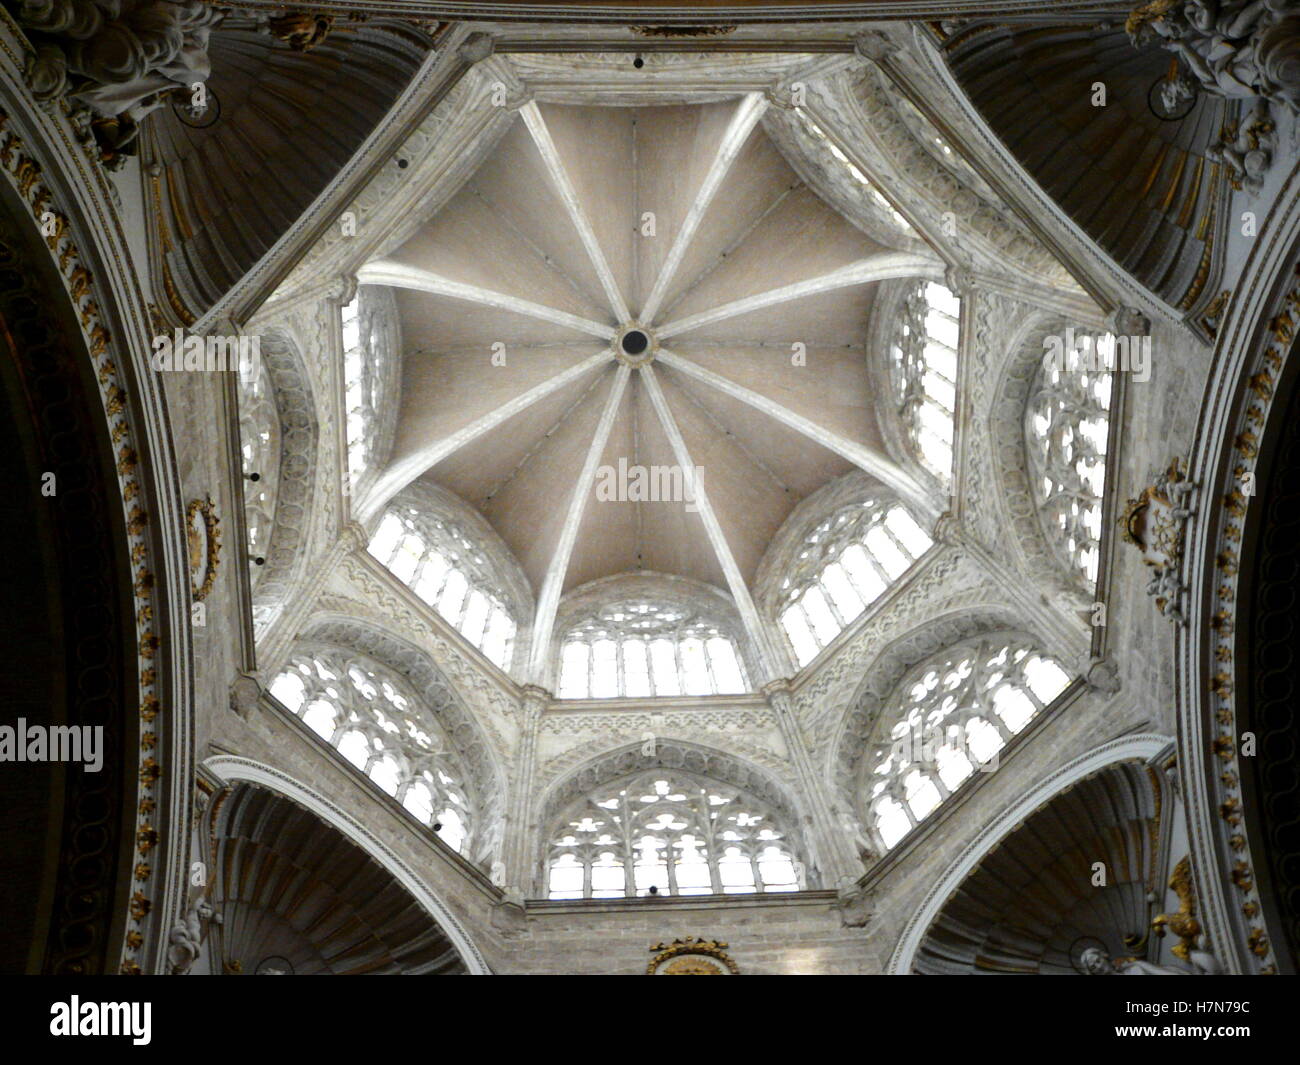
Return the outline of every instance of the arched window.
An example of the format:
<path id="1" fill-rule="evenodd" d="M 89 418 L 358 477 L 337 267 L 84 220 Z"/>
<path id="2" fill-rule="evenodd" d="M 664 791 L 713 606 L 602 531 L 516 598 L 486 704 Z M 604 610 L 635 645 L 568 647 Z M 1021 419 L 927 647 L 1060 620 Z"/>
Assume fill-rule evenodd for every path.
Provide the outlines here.
<path id="1" fill-rule="evenodd" d="M 431 826 L 443 841 L 463 854 L 472 826 L 472 811 L 446 735 L 395 674 L 377 663 L 336 650 L 320 649 L 292 656 L 289 666 L 270 683 L 270 693 L 399 803 L 422 824 Z"/>
<path id="2" fill-rule="evenodd" d="M 897 580 L 933 545 L 931 539 L 901 504 L 869 498 L 840 508 L 810 531 L 790 571 L 782 581 L 776 605 L 777 616 L 801 666 L 806 665 L 849 624 Z"/>
<path id="3" fill-rule="evenodd" d="M 1007 742 L 1067 687 L 1070 679 L 1058 663 L 1021 638 L 1006 637 L 968 640 L 933 656 L 905 678 L 885 719 L 895 723 L 874 751 L 865 781 L 865 800 L 869 821 L 885 847 L 892 847 L 952 794 L 975 771 L 996 768 L 998 755 Z"/>
<path id="4" fill-rule="evenodd" d="M 895 399 L 912 447 L 923 465 L 944 482 L 950 480 L 952 471 L 954 420 L 960 311 L 960 300 L 943 285 L 933 282 L 915 282 L 903 301 L 903 310 L 890 348 L 892 381 Z"/>
<path id="5" fill-rule="evenodd" d="M 1091 584 L 1096 581 L 1105 473 L 1109 406 L 1112 384 L 1111 367 L 1115 366 L 1115 337 L 1109 333 L 1077 335 L 1074 347 L 1050 350 L 1044 358 L 1026 406 L 1024 425 L 1033 494 L 1043 531 L 1064 564 Z"/>
<path id="6" fill-rule="evenodd" d="M 569 628 L 560 644 L 559 697 L 572 699 L 727 694 L 739 694 L 749 690 L 737 645 L 718 620 L 682 604 L 651 601 L 639 598 L 606 605 Z"/>
<path id="7" fill-rule="evenodd" d="M 239 417 L 242 469 L 245 479 L 245 511 L 250 561 L 268 554 L 273 522 L 279 475 L 280 427 L 269 374 L 263 359 L 240 360 L 239 395 Z"/>
<path id="8" fill-rule="evenodd" d="M 549 899 L 612 898 L 631 896 L 732 894 L 799 890 L 803 868 L 790 846 L 786 832 L 757 801 L 733 788 L 678 771 L 652 770 L 598 789 L 568 809 L 550 835 L 547 875 Z"/>
<path id="9" fill-rule="evenodd" d="M 508 596 L 498 581 L 484 552 L 460 524 L 413 502 L 399 499 L 385 513 L 367 550 L 502 670 L 509 668 L 518 624 Z"/>

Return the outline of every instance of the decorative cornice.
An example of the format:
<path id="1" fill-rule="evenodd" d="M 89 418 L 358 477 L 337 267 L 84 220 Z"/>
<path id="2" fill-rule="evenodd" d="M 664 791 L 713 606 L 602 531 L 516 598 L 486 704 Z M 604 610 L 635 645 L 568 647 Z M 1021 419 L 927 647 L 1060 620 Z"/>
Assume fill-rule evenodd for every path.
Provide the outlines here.
<path id="1" fill-rule="evenodd" d="M 1207 513 L 1188 555 L 1189 601 L 1195 603 L 1201 590 L 1208 596 L 1202 609 L 1194 615 L 1194 642 L 1204 647 L 1204 664 L 1179 671 L 1179 681 L 1194 685 L 1179 698 L 1180 753 L 1188 742 L 1192 748 L 1181 758 L 1198 874 L 1213 879 L 1213 899 L 1232 903 L 1238 966 L 1253 965 L 1259 972 L 1276 971 L 1276 959 L 1263 920 L 1249 831 L 1244 818 L 1239 744 L 1240 740 L 1236 639 L 1240 553 L 1250 507 L 1241 486 L 1253 476 L 1261 439 L 1269 422 L 1277 387 L 1300 322 L 1300 266 L 1295 266 L 1285 286 L 1265 305 L 1257 304 L 1259 318 L 1251 321 L 1242 305 L 1220 337 L 1219 352 L 1231 351 L 1235 357 L 1227 365 L 1234 410 L 1219 423 L 1219 439 L 1207 435 L 1212 422 L 1201 421 L 1205 436 L 1193 458 L 1193 476 L 1203 470 Z M 1206 764 L 1206 750 L 1215 756 L 1203 781 L 1195 778 Z M 1214 927 L 1214 912 L 1209 913 L 1211 933 L 1221 940 L 1228 930 Z M 1267 285 L 1271 278 L 1256 274 L 1255 285 Z M 1223 885 L 1230 862 L 1232 890 Z M 1293 203 L 1291 225 L 1297 225 Z"/>
<path id="2" fill-rule="evenodd" d="M 66 287 L 71 306 L 75 309 L 102 403 L 106 431 L 115 448 L 117 484 L 130 561 L 135 621 L 133 636 L 137 647 L 138 725 L 142 755 L 134 831 L 136 859 L 120 971 L 134 974 L 150 967 L 149 950 L 158 949 L 150 915 L 166 890 L 166 876 L 155 876 L 156 849 L 163 841 L 157 824 L 174 812 L 164 807 L 163 798 L 179 781 L 160 785 L 166 759 L 161 727 L 163 689 L 158 668 L 175 661 L 173 648 L 164 648 L 160 629 L 166 615 L 156 574 L 154 517 L 144 507 L 154 494 L 153 475 L 140 467 L 142 453 L 152 455 L 152 445 L 141 434 L 118 359 L 130 360 L 126 344 L 112 335 L 104 317 L 100 280 L 94 277 L 73 234 L 69 215 L 45 180 L 41 166 L 18 133 L 10 115 L 0 107 L 0 168 L 31 213 L 31 224 L 42 232 L 47 250 Z M 168 824 L 176 839 L 184 839 L 182 826 Z M 179 776 L 183 767 L 173 764 L 165 767 Z M 171 860 L 171 846 L 163 853 Z"/>

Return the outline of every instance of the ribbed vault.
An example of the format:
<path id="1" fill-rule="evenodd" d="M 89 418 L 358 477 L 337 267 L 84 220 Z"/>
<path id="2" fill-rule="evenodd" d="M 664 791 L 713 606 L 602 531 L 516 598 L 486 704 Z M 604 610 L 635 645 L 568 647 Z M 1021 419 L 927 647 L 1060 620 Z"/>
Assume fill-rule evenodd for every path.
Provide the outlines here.
<path id="1" fill-rule="evenodd" d="M 1079 953 L 1088 946 L 1102 946 L 1110 958 L 1141 954 L 1140 942 L 1150 922 L 1146 897 L 1153 885 L 1160 804 L 1159 786 L 1148 769 L 1136 763 L 1119 763 L 1077 783 L 1048 802 L 986 856 L 946 903 L 918 948 L 913 970 L 919 974 L 1076 973 Z M 1105 886 L 1095 884 L 1098 862 L 1104 865 Z"/>
<path id="2" fill-rule="evenodd" d="M 287 799 L 254 785 L 239 784 L 219 808 L 213 843 L 215 862 L 214 906 L 222 919 L 213 934 L 224 971 L 251 974 L 271 968 L 296 974 L 464 974 L 468 969 L 438 923 L 389 873 L 337 830 Z"/>
<path id="3" fill-rule="evenodd" d="M 561 594 L 621 573 L 658 572 L 728 589 L 752 635 L 760 630 L 749 590 L 769 542 L 800 500 L 856 468 L 907 502 L 924 522 L 939 512 L 926 486 L 886 451 L 881 430 L 882 408 L 869 379 L 868 331 L 877 286 L 893 277 L 942 276 L 942 262 L 927 251 L 902 251 L 879 243 L 822 200 L 799 176 L 764 130 L 765 97 L 750 92 L 718 103 L 610 107 L 528 102 L 477 172 L 404 243 L 358 269 L 359 282 L 395 289 L 403 349 L 402 393 L 392 456 L 358 503 L 364 521 L 413 479 L 422 478 L 455 493 L 478 509 L 517 556 L 538 596 L 539 630 L 548 631 Z M 545 671 L 546 640 L 535 641 L 530 673 Z"/>

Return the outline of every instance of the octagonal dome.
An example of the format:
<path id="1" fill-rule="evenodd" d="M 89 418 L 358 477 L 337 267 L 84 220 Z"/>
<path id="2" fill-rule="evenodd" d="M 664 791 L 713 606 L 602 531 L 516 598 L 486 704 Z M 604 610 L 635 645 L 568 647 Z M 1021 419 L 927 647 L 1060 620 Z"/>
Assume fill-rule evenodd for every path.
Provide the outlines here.
<path id="1" fill-rule="evenodd" d="M 886 455 L 881 425 L 888 404 L 875 385 L 868 348 L 877 288 L 890 278 L 938 275 L 942 265 L 904 240 L 891 248 L 853 224 L 814 191 L 764 129 L 764 96 L 752 93 L 712 103 L 606 107 L 528 101 L 462 187 L 398 244 L 358 269 L 359 282 L 395 290 L 403 369 L 392 453 L 362 500 L 361 514 L 371 518 L 403 485 L 422 478 L 457 494 L 484 516 L 516 555 L 535 590 L 558 580 L 559 593 L 619 573 L 650 571 L 716 584 L 751 583 L 770 541 L 800 500 L 857 467 L 925 513 L 933 514 L 923 482 Z"/>

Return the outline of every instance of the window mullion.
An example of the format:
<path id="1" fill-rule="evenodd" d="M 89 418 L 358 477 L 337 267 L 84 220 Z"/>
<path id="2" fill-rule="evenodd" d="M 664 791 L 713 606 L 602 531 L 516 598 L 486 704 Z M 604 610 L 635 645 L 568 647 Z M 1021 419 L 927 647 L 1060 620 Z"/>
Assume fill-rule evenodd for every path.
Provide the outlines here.
<path id="1" fill-rule="evenodd" d="M 886 526 L 882 524 L 881 529 L 889 539 L 893 542 L 905 559 L 914 562 L 915 560 L 911 552 L 903 542 Z"/>
<path id="2" fill-rule="evenodd" d="M 713 810 L 706 790 L 702 794 L 704 835 L 705 851 L 710 873 L 710 883 L 713 894 L 722 894 L 722 889 L 719 862 L 719 847 L 716 835 L 719 820 L 713 817 Z"/>
<path id="3" fill-rule="evenodd" d="M 887 588 L 893 583 L 893 580 L 876 557 L 874 552 L 863 543 L 864 554 L 875 571 Z"/>
<path id="4" fill-rule="evenodd" d="M 841 563 L 840 567 L 847 581 L 864 604 L 864 608 L 870 605 L 873 600 L 864 591 L 851 571 Z M 842 550 L 836 557 L 835 561 L 839 562 L 840 557 L 844 554 Z M 864 549 L 863 553 L 869 555 Z"/>
<path id="5" fill-rule="evenodd" d="M 811 620 L 810 616 L 805 608 L 801 597 L 795 604 L 804 622 L 805 629 L 819 650 L 823 649 L 826 646 L 813 626 Z"/>
<path id="6" fill-rule="evenodd" d="M 846 627 L 847 623 L 841 615 L 829 591 L 818 576 L 816 583 L 823 600 L 837 626 L 840 632 Z"/>
<path id="7" fill-rule="evenodd" d="M 707 640 L 701 638 L 701 652 L 704 662 L 706 674 L 708 678 L 710 691 L 709 694 L 716 694 L 720 691 L 713 665 L 712 653 L 708 647 Z"/>
<path id="8" fill-rule="evenodd" d="M 665 866 L 668 879 L 668 894 L 674 896 L 678 894 L 676 871 L 676 849 L 673 844 L 677 841 L 666 832 L 663 837 Z"/>
<path id="9" fill-rule="evenodd" d="M 636 893 L 635 872 L 635 856 L 632 844 L 631 824 L 629 806 L 626 796 L 622 795 L 620 799 L 619 809 L 620 813 L 620 827 L 622 857 L 625 873 L 625 897 L 635 897 Z"/>

